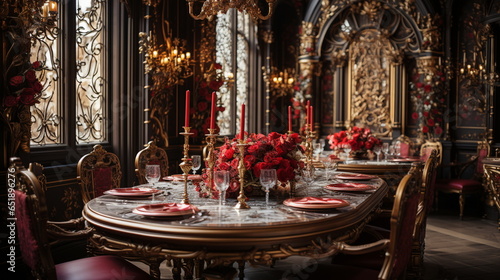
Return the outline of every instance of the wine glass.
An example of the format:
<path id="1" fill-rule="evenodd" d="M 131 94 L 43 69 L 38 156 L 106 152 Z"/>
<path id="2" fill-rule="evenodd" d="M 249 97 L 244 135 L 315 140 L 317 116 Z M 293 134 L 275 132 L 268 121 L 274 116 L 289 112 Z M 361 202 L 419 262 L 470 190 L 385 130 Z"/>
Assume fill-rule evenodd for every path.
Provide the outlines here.
<path id="1" fill-rule="evenodd" d="M 308 191 L 310 187 L 310 184 L 314 181 L 315 177 L 315 171 L 314 166 L 310 165 L 306 165 L 305 167 L 300 170 L 302 179 L 306 184 L 306 195 L 308 195 Z"/>
<path id="2" fill-rule="evenodd" d="M 159 180 L 161 176 L 160 165 L 146 165 L 145 170 L 145 179 L 151 184 L 153 189 L 155 189 L 155 182 L 156 184 Z M 153 191 L 152 200 L 153 202 L 155 199 L 155 194 Z"/>
<path id="3" fill-rule="evenodd" d="M 343 152 L 345 153 L 345 157 L 346 159 L 349 158 L 349 153 L 350 155 L 351 149 L 352 149 L 350 144 L 345 143 L 345 144 L 342 145 Z"/>
<path id="4" fill-rule="evenodd" d="M 338 168 L 338 161 L 332 159 L 328 159 L 330 160 L 325 161 L 326 165 L 326 179 L 329 180 L 333 178 L 333 175 Z"/>
<path id="5" fill-rule="evenodd" d="M 276 171 L 275 169 L 261 169 L 260 177 L 259 177 L 261 185 L 265 188 L 266 198 L 266 209 L 269 205 L 269 189 L 275 185 L 277 180 L 277 176 Z"/>
<path id="6" fill-rule="evenodd" d="M 220 193 L 219 196 L 219 207 L 221 207 L 223 203 L 225 206 L 225 193 L 227 189 L 229 186 L 230 180 L 229 171 L 225 170 L 219 170 L 214 172 L 214 182 L 216 186 Z"/>
<path id="7" fill-rule="evenodd" d="M 382 146 L 380 145 L 376 145 L 373 147 L 373 151 L 377 156 L 377 162 L 381 161 L 380 160 L 380 154 L 382 151 Z"/>
<path id="8" fill-rule="evenodd" d="M 383 143 L 382 146 L 382 152 L 383 150 L 385 160 L 387 160 L 389 152 L 389 143 Z"/>
<path id="9" fill-rule="evenodd" d="M 321 143 L 313 143 L 313 152 L 317 160 L 319 161 L 319 158 L 324 148 L 323 147 L 322 145 L 321 147 Z"/>
<path id="10" fill-rule="evenodd" d="M 199 155 L 193 155 L 191 156 L 192 160 L 192 166 L 193 174 L 196 174 L 197 170 L 200 169 L 201 165 L 201 156 Z"/>

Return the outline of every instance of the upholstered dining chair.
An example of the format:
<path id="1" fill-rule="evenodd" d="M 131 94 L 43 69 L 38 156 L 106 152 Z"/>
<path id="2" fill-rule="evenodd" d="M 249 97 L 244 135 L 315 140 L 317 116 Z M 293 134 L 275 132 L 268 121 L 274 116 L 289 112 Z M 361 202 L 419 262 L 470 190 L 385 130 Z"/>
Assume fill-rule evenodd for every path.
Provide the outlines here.
<path id="1" fill-rule="evenodd" d="M 437 151 L 437 155 L 438 165 L 441 165 L 442 161 L 442 153 L 443 149 L 442 147 L 442 143 L 438 141 L 434 141 L 426 140 L 427 141 L 423 143 L 420 148 L 420 155 L 421 159 L 425 162 L 429 157 L 434 149 L 435 150 Z"/>
<path id="2" fill-rule="evenodd" d="M 90 279 L 97 280 L 120 279 L 152 279 L 150 275 L 124 259 L 114 256 L 99 256 L 80 259 L 58 264 L 54 264 L 47 235 L 47 222 L 48 218 L 45 200 L 45 191 L 34 173 L 24 168 L 19 158 L 11 158 L 11 167 L 15 172 L 15 186 L 14 191 L 16 208 L 15 206 L 16 226 L 20 250 L 24 263 L 28 266 L 34 279 L 53 280 L 57 279 L 86 280 Z"/>
<path id="3" fill-rule="evenodd" d="M 122 175 L 120 161 L 118 157 L 114 153 L 108 152 L 100 145 L 95 145 L 92 151 L 81 158 L 78 163 L 77 168 L 77 179 L 81 187 L 82 197 L 84 203 L 86 203 L 92 199 L 101 195 L 107 190 L 119 187 Z"/>
<path id="4" fill-rule="evenodd" d="M 160 165 L 161 177 L 162 178 L 168 175 L 168 157 L 164 149 L 157 146 L 155 141 L 151 141 L 146 144 L 146 147 L 138 152 L 135 159 L 135 170 L 139 185 L 147 183 L 145 176 L 146 165 L 151 164 L 156 164 Z"/>
<path id="5" fill-rule="evenodd" d="M 500 166 L 486 165 L 484 166 L 485 170 L 486 179 L 487 185 L 488 183 L 487 189 L 493 199 L 494 202 L 500 214 Z M 498 223 L 498 228 L 500 231 L 500 218 L 499 216 Z"/>
<path id="6" fill-rule="evenodd" d="M 422 273 L 424 257 L 425 241 L 427 214 L 431 211 L 435 193 L 435 185 L 438 166 L 439 168 L 439 155 L 437 149 L 432 149 L 430 155 L 427 159 L 423 168 L 422 177 L 422 184 L 420 190 L 420 197 L 417 210 L 417 214 L 413 236 L 412 257 L 411 259 L 409 273 L 413 274 L 416 278 L 420 279 Z"/>
<path id="7" fill-rule="evenodd" d="M 486 140 L 478 142 L 477 151 L 476 155 L 474 156 L 468 161 L 461 164 L 456 164 L 451 167 L 455 168 L 459 168 L 459 171 L 453 174 L 453 178 L 436 180 L 436 190 L 445 193 L 456 193 L 459 195 L 460 219 L 463 219 L 463 215 L 465 202 L 465 195 L 477 193 L 481 193 L 483 190 L 483 176 L 484 172 L 482 160 L 488 156 L 490 151 L 490 147 Z M 462 178 L 465 172 L 470 167 L 474 167 L 474 170 L 472 178 Z M 436 195 L 436 207 L 438 202 Z"/>
<path id="8" fill-rule="evenodd" d="M 389 237 L 369 243 L 363 243 L 355 245 L 344 245 L 337 249 L 342 253 L 338 256 L 333 257 L 333 266 L 327 269 L 334 274 L 336 279 L 397 279 L 404 275 L 406 269 L 410 261 L 412 248 L 413 236 L 420 197 L 420 192 L 422 181 L 422 169 L 421 165 L 414 163 L 411 170 L 403 178 L 397 188 L 390 220 L 390 228 Z M 318 269 L 318 275 L 326 272 Z"/>

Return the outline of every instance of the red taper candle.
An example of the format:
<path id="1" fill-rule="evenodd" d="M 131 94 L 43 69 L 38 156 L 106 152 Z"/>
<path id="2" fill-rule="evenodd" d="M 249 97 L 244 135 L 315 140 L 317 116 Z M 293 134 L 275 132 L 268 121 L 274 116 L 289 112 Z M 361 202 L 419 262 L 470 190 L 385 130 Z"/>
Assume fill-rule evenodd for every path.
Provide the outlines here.
<path id="1" fill-rule="evenodd" d="M 214 92 L 212 92 L 212 98 L 211 111 L 211 115 L 210 128 L 213 129 L 215 128 L 215 118 L 216 100 L 216 93 Z"/>
<path id="2" fill-rule="evenodd" d="M 190 119 L 190 91 L 188 90 L 186 91 L 185 102 L 185 127 L 189 127 Z"/>
<path id="3" fill-rule="evenodd" d="M 313 106 L 308 107 L 311 109 L 309 109 L 310 111 L 310 130 L 313 131 L 314 131 L 313 118 Z"/>
<path id="4" fill-rule="evenodd" d="M 241 107 L 240 125 L 240 134 L 239 139 L 244 140 L 245 121 L 245 104 L 242 104 Z"/>

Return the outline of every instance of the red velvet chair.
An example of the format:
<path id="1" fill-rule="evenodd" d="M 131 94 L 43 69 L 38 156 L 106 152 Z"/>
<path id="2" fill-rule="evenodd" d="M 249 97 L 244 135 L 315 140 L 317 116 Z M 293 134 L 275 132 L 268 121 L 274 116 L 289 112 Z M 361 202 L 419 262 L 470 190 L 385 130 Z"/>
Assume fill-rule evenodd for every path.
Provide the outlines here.
<path id="1" fill-rule="evenodd" d="M 61 280 L 89 280 L 132 279 L 153 279 L 149 274 L 122 258 L 115 256 L 99 256 L 79 259 L 55 265 L 51 253 L 47 235 L 47 222 L 48 218 L 45 200 L 45 192 L 37 178 L 31 171 L 25 169 L 22 165 L 19 158 L 12 158 L 10 169 L 15 171 L 15 209 L 17 236 L 22 257 L 24 262 L 31 270 L 34 279 L 52 280 L 56 279 Z"/>
<path id="2" fill-rule="evenodd" d="M 120 184 L 122 175 L 120 161 L 118 157 L 114 154 L 106 151 L 101 145 L 95 145 L 92 151 L 81 158 L 78 163 L 77 168 L 77 179 L 81 187 L 82 197 L 84 203 L 86 203 L 92 199 L 101 195 L 107 190 L 114 188 L 120 187 Z"/>
<path id="3" fill-rule="evenodd" d="M 405 271 L 410 261 L 412 249 L 413 237 L 420 198 L 420 190 L 422 183 L 422 169 L 421 165 L 415 163 L 410 171 L 401 181 L 397 189 L 391 214 L 390 221 L 390 226 L 389 239 L 385 238 L 368 244 L 347 245 L 340 249 L 341 254 L 333 258 L 333 263 L 332 267 L 328 268 L 330 275 L 334 275 L 336 279 L 397 279 L 405 274 Z M 317 276 L 323 275 L 326 276 L 326 268 L 318 269 Z M 316 279 L 327 279 L 325 278 L 313 278 Z"/>
<path id="4" fill-rule="evenodd" d="M 457 174 L 453 174 L 453 178 L 447 179 L 441 179 L 436 182 L 436 190 L 445 193 L 455 193 L 459 194 L 460 219 L 462 219 L 464 210 L 465 200 L 465 195 L 484 192 L 483 183 L 483 176 L 484 172 L 482 160 L 489 156 L 490 148 L 487 141 L 479 141 L 477 148 L 477 154 L 468 161 L 462 164 L 453 165 L 452 168 L 460 168 Z M 469 167 L 474 167 L 474 174 L 472 178 L 463 178 L 464 173 Z M 437 198 L 436 203 L 437 205 Z"/>

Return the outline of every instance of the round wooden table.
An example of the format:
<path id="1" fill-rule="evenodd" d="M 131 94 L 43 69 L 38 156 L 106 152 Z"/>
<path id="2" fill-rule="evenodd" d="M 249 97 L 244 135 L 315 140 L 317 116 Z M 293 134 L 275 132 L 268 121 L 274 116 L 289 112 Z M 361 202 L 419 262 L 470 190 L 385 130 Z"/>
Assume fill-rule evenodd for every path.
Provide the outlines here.
<path id="1" fill-rule="evenodd" d="M 243 278 L 243 269 L 245 262 L 269 264 L 274 260 L 296 255 L 323 256 L 335 254 L 336 248 L 345 242 L 355 240 L 374 212 L 379 209 L 388 189 L 387 184 L 380 178 L 373 179 L 364 183 L 373 185 L 376 189 L 366 192 L 334 192 L 323 188 L 331 183 L 320 176 L 307 192 L 308 196 L 338 198 L 348 201 L 350 205 L 345 207 L 318 211 L 308 211 L 286 206 L 272 197 L 272 202 L 267 208 L 262 197 L 251 197 L 247 203 L 252 208 L 243 210 L 234 209 L 235 200 L 228 200 L 226 206 L 218 207 L 218 200 L 196 197 L 194 192 L 190 193 L 190 202 L 201 210 L 198 215 L 165 219 L 161 218 L 150 218 L 131 212 L 138 206 L 153 203 L 150 199 L 125 199 L 106 195 L 93 199 L 84 206 L 83 215 L 89 224 L 97 230 L 90 240 L 91 248 L 94 253 L 117 254 L 126 258 L 145 262 L 150 265 L 152 275 L 159 278 L 159 264 L 165 260 L 174 261 L 172 272 L 175 279 L 181 279 L 181 270 L 184 271 L 184 279 L 199 278 L 205 265 L 214 266 L 236 262 L 240 263 L 240 278 Z M 182 198 L 182 184 L 164 184 L 166 196 L 158 197 L 165 202 L 180 202 Z M 297 196 L 304 195 L 304 189 L 297 187 Z"/>

